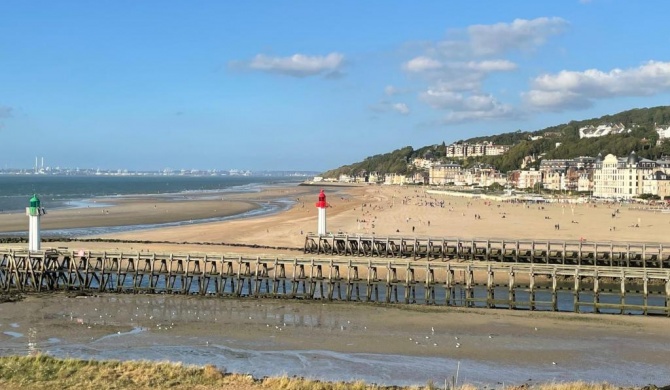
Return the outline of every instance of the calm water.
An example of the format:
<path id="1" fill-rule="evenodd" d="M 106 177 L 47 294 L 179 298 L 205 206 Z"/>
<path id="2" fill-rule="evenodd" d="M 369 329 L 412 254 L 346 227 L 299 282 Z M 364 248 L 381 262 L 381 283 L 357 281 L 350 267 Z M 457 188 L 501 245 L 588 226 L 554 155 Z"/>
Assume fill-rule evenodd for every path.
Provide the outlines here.
<path id="1" fill-rule="evenodd" d="M 15 212 L 24 210 L 33 194 L 37 194 L 45 208 L 49 209 L 81 206 L 85 201 L 101 197 L 135 195 L 178 194 L 182 196 L 186 193 L 215 192 L 227 191 L 236 192 L 246 192 L 257 191 L 260 187 L 274 184 L 299 183 L 303 178 L 289 177 L 257 177 L 235 176 L 198 177 L 178 176 L 36 176 L 0 175 L 0 212 Z"/>

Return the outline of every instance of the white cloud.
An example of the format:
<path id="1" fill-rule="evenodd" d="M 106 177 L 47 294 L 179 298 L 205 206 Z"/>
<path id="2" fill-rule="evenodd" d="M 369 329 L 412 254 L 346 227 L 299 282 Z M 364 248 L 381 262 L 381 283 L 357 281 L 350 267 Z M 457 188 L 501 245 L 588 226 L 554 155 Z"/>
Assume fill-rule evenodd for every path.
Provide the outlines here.
<path id="1" fill-rule="evenodd" d="M 664 62 L 650 61 L 636 68 L 622 69 L 613 69 L 607 73 L 593 68 L 582 72 L 565 70 L 555 74 L 546 74 L 539 76 L 532 81 L 531 90 L 521 95 L 530 106 L 540 109 L 560 111 L 569 108 L 587 108 L 592 105 L 595 100 L 623 96 L 648 96 L 670 91 L 670 62 Z"/>
<path id="2" fill-rule="evenodd" d="M 394 112 L 398 113 L 402 115 L 408 115 L 411 113 L 411 109 L 409 107 L 406 103 L 398 102 L 382 101 L 369 107 L 373 111 L 379 113 L 383 113 Z"/>
<path id="3" fill-rule="evenodd" d="M 334 52 L 324 56 L 312 56 L 301 54 L 297 54 L 287 57 L 273 57 L 262 54 L 256 55 L 251 61 L 245 62 L 236 62 L 231 65 L 241 67 L 247 69 L 287 75 L 298 77 L 312 76 L 322 74 L 327 76 L 339 73 L 344 64 L 344 55 Z"/>
<path id="4" fill-rule="evenodd" d="M 455 123 L 478 120 L 499 119 L 505 119 L 513 117 L 516 115 L 515 111 L 511 106 L 501 103 L 491 95 L 485 94 L 465 94 L 446 90 L 434 89 L 430 89 L 420 94 L 420 99 L 436 109 L 448 111 L 448 113 L 441 123 Z"/>
<path id="5" fill-rule="evenodd" d="M 391 96 L 395 95 L 399 93 L 399 90 L 395 87 L 391 85 L 387 85 L 384 90 L 385 95 L 390 96 Z"/>
<path id="6" fill-rule="evenodd" d="M 499 55 L 506 52 L 516 50 L 529 50 L 543 45 L 550 36 L 562 33 L 566 28 L 568 23 L 564 19 L 557 17 L 542 17 L 530 20 L 522 19 L 517 19 L 510 23 L 499 23 L 491 25 L 474 25 L 467 28 L 468 41 L 470 48 L 474 54 L 482 56 Z"/>
<path id="7" fill-rule="evenodd" d="M 545 44 L 551 37 L 562 33 L 568 27 L 568 21 L 558 17 L 542 17 L 534 19 L 517 19 L 509 23 L 499 23 L 487 25 L 472 25 L 463 29 L 449 31 L 445 39 L 421 45 L 413 57 L 402 64 L 401 68 L 409 75 L 411 80 L 427 83 L 423 92 L 419 94 L 419 100 L 435 109 L 449 112 L 444 123 L 462 122 L 473 120 L 501 118 L 509 118 L 517 115 L 517 111 L 509 105 L 500 102 L 483 89 L 485 82 L 491 75 L 502 72 L 512 72 L 518 70 L 518 65 L 506 57 L 515 52 L 533 50 Z"/>
<path id="8" fill-rule="evenodd" d="M 511 61 L 505 60 L 488 60 L 479 62 L 473 61 L 467 62 L 467 67 L 470 69 L 479 71 L 483 72 L 506 71 L 511 71 L 517 69 L 517 65 Z"/>
<path id="9" fill-rule="evenodd" d="M 405 103 L 396 103 L 392 104 L 392 109 L 397 112 L 403 115 L 408 115 L 410 112 L 410 110 L 407 104 Z"/>
<path id="10" fill-rule="evenodd" d="M 410 72 L 422 72 L 436 70 L 442 68 L 443 64 L 435 59 L 423 56 L 421 56 L 412 59 L 403 65 L 404 69 Z"/>
<path id="11" fill-rule="evenodd" d="M 510 119 L 516 117 L 516 114 L 512 107 L 508 105 L 497 105 L 494 110 L 484 110 L 462 111 L 458 111 L 452 112 L 442 119 L 441 124 L 451 124 L 476 121 L 485 120 L 491 120 Z"/>

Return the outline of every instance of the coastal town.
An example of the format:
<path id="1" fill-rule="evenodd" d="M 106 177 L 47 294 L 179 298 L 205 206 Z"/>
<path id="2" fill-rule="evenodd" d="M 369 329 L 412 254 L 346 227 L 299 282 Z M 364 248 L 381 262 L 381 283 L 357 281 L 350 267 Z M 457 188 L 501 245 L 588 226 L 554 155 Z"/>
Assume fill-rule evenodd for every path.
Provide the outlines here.
<path id="1" fill-rule="evenodd" d="M 315 177 L 314 182 L 371 183 L 391 185 L 421 185 L 442 186 L 463 191 L 481 191 L 485 189 L 506 190 L 507 195 L 517 192 L 548 193 L 587 198 L 598 198 L 610 200 L 670 200 L 670 156 L 652 160 L 638 156 L 634 150 L 627 155 L 619 156 L 611 154 L 592 156 L 583 156 L 567 159 L 544 159 L 542 155 L 524 157 L 520 169 L 504 172 L 489 164 L 479 163 L 466 168 L 463 163 L 465 158 L 503 155 L 510 149 L 511 145 L 496 145 L 490 142 L 472 143 L 461 142 L 443 146 L 446 159 L 415 158 L 407 163 L 414 173 L 407 175 L 394 173 L 360 172 L 354 175 L 343 174 L 336 178 Z M 579 129 L 580 138 L 594 138 L 627 131 L 622 124 L 597 125 Z M 668 129 L 660 126 L 657 130 L 660 143 L 668 137 Z"/>

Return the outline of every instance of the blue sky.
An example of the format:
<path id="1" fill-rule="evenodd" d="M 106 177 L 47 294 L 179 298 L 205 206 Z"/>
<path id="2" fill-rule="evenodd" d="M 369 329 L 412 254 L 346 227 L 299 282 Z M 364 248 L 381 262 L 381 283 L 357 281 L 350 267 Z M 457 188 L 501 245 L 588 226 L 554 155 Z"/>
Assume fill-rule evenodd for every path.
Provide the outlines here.
<path id="1" fill-rule="evenodd" d="M 223 169 L 326 170 L 409 145 L 415 147 L 516 130 L 535 130 L 573 120 L 590 118 L 634 108 L 668 104 L 670 96 L 670 3 L 663 1 L 568 0 L 562 1 L 333 1 L 2 1 L 0 4 L 0 167 L 31 167 L 36 156 L 44 157 L 46 166 L 115 169 Z"/>

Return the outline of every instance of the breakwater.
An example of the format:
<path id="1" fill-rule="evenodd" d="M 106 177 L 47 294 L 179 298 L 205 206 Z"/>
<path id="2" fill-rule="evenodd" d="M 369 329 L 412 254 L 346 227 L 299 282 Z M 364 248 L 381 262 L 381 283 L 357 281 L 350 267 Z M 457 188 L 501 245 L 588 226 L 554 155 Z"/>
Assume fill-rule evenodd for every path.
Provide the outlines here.
<path id="1" fill-rule="evenodd" d="M 605 267 L 625 267 L 670 269 L 670 244 L 661 244 L 618 242 L 608 242 L 541 240 L 467 239 L 452 237 L 443 238 L 385 237 L 339 234 L 318 235 L 310 233 L 305 236 L 304 252 L 308 254 L 406 259 L 446 260 L 461 260 L 524 264 L 545 264 Z"/>
<path id="2" fill-rule="evenodd" d="M 309 299 L 388 303 L 420 304 L 537 310 L 670 315 L 670 269 L 581 265 L 504 263 L 473 261 L 436 261 L 360 258 L 285 258 L 265 256 L 214 255 L 193 253 L 105 252 L 48 250 L 30 253 L 24 250 L 0 249 L 0 289 L 7 291 L 64 291 L 172 294 L 193 294 L 222 297 L 239 297 Z"/>

